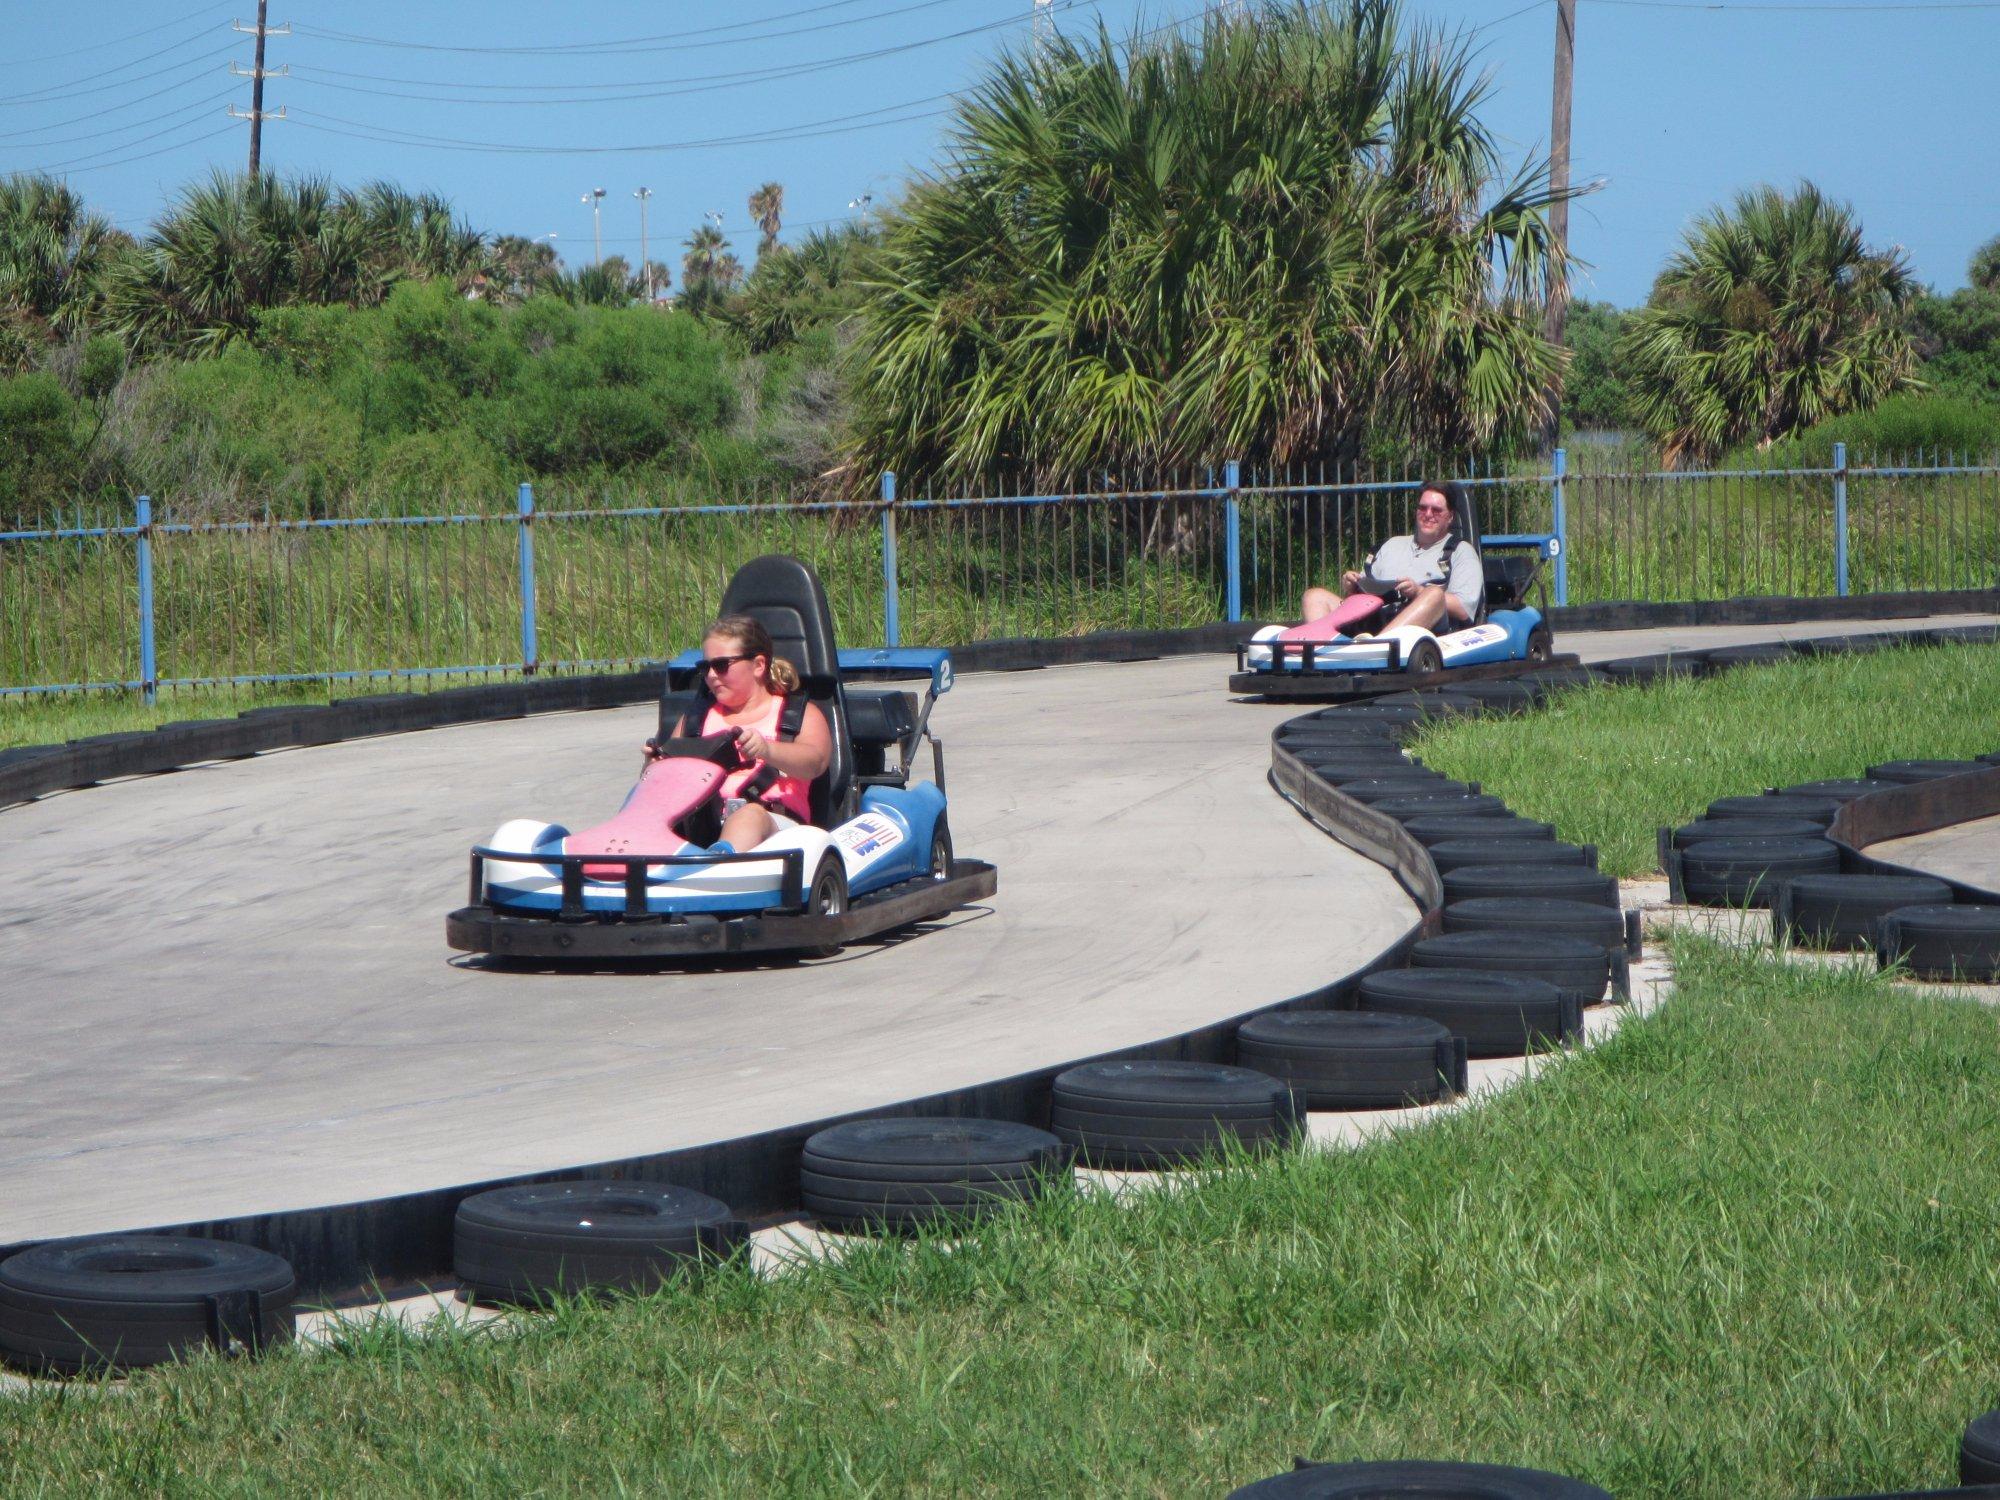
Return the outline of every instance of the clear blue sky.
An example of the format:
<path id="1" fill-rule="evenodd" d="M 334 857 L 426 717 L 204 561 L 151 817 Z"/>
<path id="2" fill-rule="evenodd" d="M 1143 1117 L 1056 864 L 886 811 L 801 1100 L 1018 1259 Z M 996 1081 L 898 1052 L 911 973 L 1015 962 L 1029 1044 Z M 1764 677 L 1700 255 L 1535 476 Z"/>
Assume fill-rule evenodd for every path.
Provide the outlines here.
<path id="1" fill-rule="evenodd" d="M 638 184 L 650 185 L 653 257 L 678 264 L 677 240 L 714 209 L 747 263 L 756 245 L 744 199 L 763 180 L 785 184 L 787 237 L 844 216 L 863 193 L 881 203 L 938 156 L 948 94 L 977 80 L 986 58 L 1029 37 L 1030 0 L 747 0 L 725 7 L 608 1 L 587 8 L 510 0 L 421 5 L 374 0 L 274 0 L 270 21 L 295 31 L 270 39 L 267 66 L 294 70 L 268 83 L 266 109 L 286 106 L 291 118 L 264 127 L 265 166 L 356 181 L 375 176 L 446 192 L 471 222 L 490 231 L 549 235 L 571 265 L 591 258 L 592 215 L 579 196 L 604 186 L 604 249 L 638 259 Z M 1579 0 L 1574 131 L 1575 174 L 1607 184 L 1573 209 L 1572 245 L 1587 262 L 1582 295 L 1639 303 L 1685 223 L 1746 185 L 1810 178 L 1859 209 L 1870 244 L 1903 246 L 1920 277 L 1946 291 L 1963 284 L 1968 255 L 2000 227 L 2000 2 L 1705 5 L 1686 0 Z M 184 182 L 245 161 L 247 126 L 224 112 L 249 103 L 249 83 L 227 71 L 250 60 L 252 40 L 229 29 L 255 11 L 175 0 L 32 7 L 14 0 L 0 62 L 0 171 L 57 168 L 120 225 L 139 233 Z M 1471 31 L 1496 92 L 1485 118 L 1517 159 L 1547 149 L 1554 0 L 1413 0 L 1410 15 Z M 1071 31 L 1105 21 L 1117 34 L 1195 13 L 1196 1 L 1056 0 L 1054 24 Z"/>

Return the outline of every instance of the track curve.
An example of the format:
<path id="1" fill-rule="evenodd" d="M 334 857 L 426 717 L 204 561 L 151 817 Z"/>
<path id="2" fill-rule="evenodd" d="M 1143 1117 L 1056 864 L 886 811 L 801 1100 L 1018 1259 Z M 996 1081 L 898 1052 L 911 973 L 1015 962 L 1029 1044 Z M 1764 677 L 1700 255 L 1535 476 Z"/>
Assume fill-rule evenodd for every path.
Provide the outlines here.
<path id="1" fill-rule="evenodd" d="M 1175 1034 L 1312 990 L 1374 956 L 1410 926 L 1415 908 L 1388 872 L 1329 841 L 1264 785 L 1269 729 L 1293 710 L 1228 703 L 1213 657 L 966 677 L 940 708 L 959 849 L 1000 866 L 999 898 L 914 937 L 795 966 L 665 973 L 551 974 L 489 971 L 444 949 L 441 915 L 461 898 L 466 848 L 511 814 L 586 820 L 610 805 L 633 775 L 650 708 L 556 715 L 284 752 L 51 797 L 0 816 L 0 890 L 11 984 L 0 1009 L 12 1045 L 0 1085 L 0 1242 L 287 1211 L 686 1148 L 916 1098 Z"/>

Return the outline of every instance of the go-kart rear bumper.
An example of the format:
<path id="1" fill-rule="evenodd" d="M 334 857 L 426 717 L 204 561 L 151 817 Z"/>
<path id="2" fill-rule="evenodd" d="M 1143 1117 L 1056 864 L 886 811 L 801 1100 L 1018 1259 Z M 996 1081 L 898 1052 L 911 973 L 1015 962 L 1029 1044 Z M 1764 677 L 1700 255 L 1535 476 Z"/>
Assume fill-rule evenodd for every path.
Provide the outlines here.
<path id="1" fill-rule="evenodd" d="M 500 910 L 482 900 L 447 916 L 447 945 L 460 951 L 512 958 L 547 960 L 647 959 L 815 949 L 847 944 L 944 913 L 996 893 L 997 870 L 981 860 L 953 860 L 949 878 L 917 877 L 852 900 L 846 911 L 834 917 L 778 908 L 744 915 L 690 914 L 633 916 L 620 913 L 526 915 Z"/>
<path id="2" fill-rule="evenodd" d="M 1446 666 L 1434 671 L 1418 673 L 1404 668 L 1342 672 L 1321 670 L 1303 671 L 1294 668 L 1241 670 L 1229 676 L 1228 690 L 1234 694 L 1286 701 L 1335 702 L 1379 696 L 1395 692 L 1518 676 L 1526 672 L 1579 664 L 1579 658 L 1573 653 L 1553 655 L 1543 660 L 1524 659 L 1476 665 Z M 1239 665 L 1244 658 L 1239 647 Z"/>

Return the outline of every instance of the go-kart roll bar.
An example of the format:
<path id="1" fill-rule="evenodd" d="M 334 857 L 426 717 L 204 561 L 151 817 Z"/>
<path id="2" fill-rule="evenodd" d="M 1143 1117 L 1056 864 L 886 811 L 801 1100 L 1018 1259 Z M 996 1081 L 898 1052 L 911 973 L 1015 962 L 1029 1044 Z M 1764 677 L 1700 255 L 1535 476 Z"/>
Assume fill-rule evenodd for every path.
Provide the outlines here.
<path id="1" fill-rule="evenodd" d="M 778 906 L 804 908 L 804 850 L 792 849 L 759 853 L 755 851 L 696 855 L 572 854 L 545 855 L 475 846 L 471 852 L 469 905 L 477 906 L 486 901 L 485 860 L 517 864 L 560 865 L 562 886 L 560 916 L 582 917 L 590 914 L 583 903 L 585 865 L 621 865 L 624 869 L 624 915 L 637 917 L 652 915 L 646 904 L 646 870 L 653 865 L 705 867 L 779 860 L 783 865 Z"/>

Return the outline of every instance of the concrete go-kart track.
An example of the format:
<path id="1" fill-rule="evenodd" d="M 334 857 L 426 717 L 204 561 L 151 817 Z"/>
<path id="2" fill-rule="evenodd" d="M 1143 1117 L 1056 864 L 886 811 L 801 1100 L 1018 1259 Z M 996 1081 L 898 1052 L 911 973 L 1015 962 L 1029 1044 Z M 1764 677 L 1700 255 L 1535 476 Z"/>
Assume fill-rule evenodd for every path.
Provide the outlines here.
<path id="1" fill-rule="evenodd" d="M 538 716 L 260 755 L 58 794 L 0 811 L 6 1053 L 0 1064 L 0 1244 L 314 1210 L 682 1151 L 877 1110 L 1171 1037 L 1315 990 L 1380 953 L 1409 930 L 1416 908 L 1394 876 L 1320 832 L 1267 785 L 1270 731 L 1300 706 L 1232 701 L 1222 690 L 1228 658 L 1212 655 L 965 676 L 933 723 L 949 746 L 953 828 L 959 851 L 999 867 L 994 900 L 825 960 L 553 972 L 500 968 L 446 949 L 442 916 L 464 898 L 467 849 L 510 815 L 589 820 L 613 806 L 636 771 L 651 706 Z M 1559 646 L 1588 660 L 1795 636 L 1991 621 L 1965 617 L 1565 634 Z"/>

